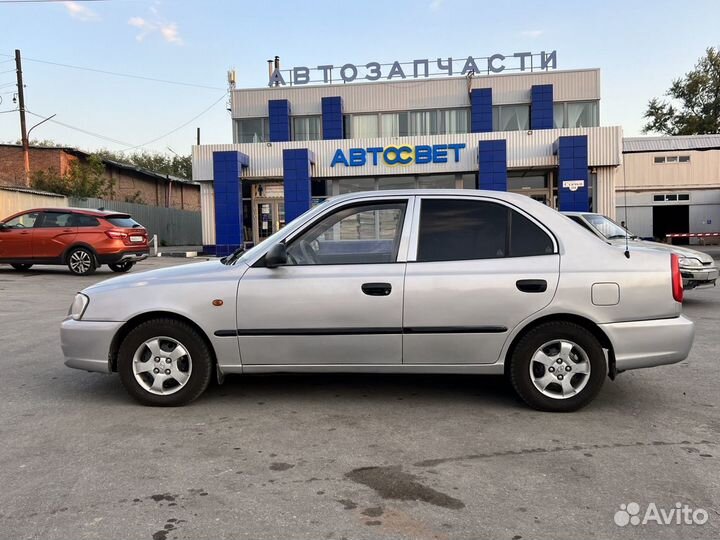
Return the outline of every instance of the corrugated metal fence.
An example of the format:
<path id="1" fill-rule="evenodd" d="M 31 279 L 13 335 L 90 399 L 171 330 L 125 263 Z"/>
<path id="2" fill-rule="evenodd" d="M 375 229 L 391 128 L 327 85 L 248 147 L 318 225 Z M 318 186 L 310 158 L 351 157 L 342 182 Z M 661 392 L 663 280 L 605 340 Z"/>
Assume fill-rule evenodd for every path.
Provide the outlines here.
<path id="1" fill-rule="evenodd" d="M 147 229 L 150 236 L 157 235 L 159 245 L 175 246 L 186 245 L 202 245 L 201 213 L 189 211 L 131 203 L 108 201 L 95 198 L 82 199 L 78 198 L 69 198 L 69 205 L 74 207 L 91 208 L 99 208 L 131 214 L 134 219 L 143 225 Z"/>
<path id="2" fill-rule="evenodd" d="M 0 188 L 0 219 L 4 219 L 15 213 L 34 208 L 65 207 L 68 205 L 67 198 L 61 195 L 57 195 L 30 190 L 21 190 L 9 188 Z"/>

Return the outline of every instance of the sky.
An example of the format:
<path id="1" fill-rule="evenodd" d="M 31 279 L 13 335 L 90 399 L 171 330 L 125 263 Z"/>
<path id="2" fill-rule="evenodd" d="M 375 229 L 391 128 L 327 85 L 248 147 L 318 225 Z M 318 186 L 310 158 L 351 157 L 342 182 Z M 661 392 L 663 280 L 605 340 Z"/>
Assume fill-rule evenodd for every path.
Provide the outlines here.
<path id="1" fill-rule="evenodd" d="M 678 2 L 629 0 L 579 1 L 392 0 L 306 0 L 302 1 L 160 0 L 40 1 L 0 0 L 0 142 L 13 142 L 20 138 L 19 117 L 12 102 L 15 76 L 13 58 L 15 48 L 22 50 L 26 103 L 29 127 L 50 114 L 56 117 L 32 130 L 31 139 L 47 139 L 88 150 L 101 149 L 189 154 L 200 126 L 202 143 L 232 143 L 231 120 L 226 108 L 226 70 L 235 68 L 238 88 L 267 86 L 267 59 L 279 54 L 284 67 L 329 64 L 405 61 L 421 58 L 457 58 L 523 51 L 557 50 L 557 69 L 601 68 L 601 125 L 621 125 L 626 136 L 641 135 L 646 101 L 665 92 L 673 79 L 689 71 L 708 46 L 720 46 L 720 4 L 718 0 Z M 147 78 L 130 78 L 55 65 L 63 64 Z M 146 79 L 160 79 L 184 84 L 172 84 Z"/>

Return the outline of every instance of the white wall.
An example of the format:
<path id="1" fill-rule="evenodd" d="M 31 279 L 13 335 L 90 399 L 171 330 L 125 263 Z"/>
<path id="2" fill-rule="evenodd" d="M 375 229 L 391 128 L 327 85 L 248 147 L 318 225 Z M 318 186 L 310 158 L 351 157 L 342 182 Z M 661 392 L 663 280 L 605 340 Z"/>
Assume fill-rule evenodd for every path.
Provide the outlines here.
<path id="1" fill-rule="evenodd" d="M 433 108 L 465 107 L 470 106 L 467 77 L 438 78 L 398 80 L 384 82 L 244 89 L 232 91 L 232 118 L 263 117 L 268 115 L 268 99 L 289 99 L 292 115 L 312 115 L 321 114 L 321 97 L 342 96 L 344 113 L 399 111 Z M 553 84 L 553 101 L 600 100 L 600 69 L 581 70 L 508 74 L 474 77 L 470 83 L 470 88 L 493 88 L 493 105 L 520 103 L 530 103 L 531 86 L 541 84 Z"/>
<path id="2" fill-rule="evenodd" d="M 0 219 L 4 219 L 15 213 L 36 208 L 45 208 L 68 207 L 68 199 L 61 195 L 48 195 L 31 192 L 8 190 L 0 188 Z"/>

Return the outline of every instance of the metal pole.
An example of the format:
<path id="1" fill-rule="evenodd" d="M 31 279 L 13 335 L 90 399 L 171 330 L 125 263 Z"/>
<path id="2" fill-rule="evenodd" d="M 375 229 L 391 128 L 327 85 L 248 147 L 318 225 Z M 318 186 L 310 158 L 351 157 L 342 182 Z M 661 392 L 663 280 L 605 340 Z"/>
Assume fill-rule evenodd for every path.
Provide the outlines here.
<path id="1" fill-rule="evenodd" d="M 28 188 L 30 185 L 30 168 L 29 145 L 29 141 L 26 128 L 24 90 L 22 74 L 21 53 L 19 49 L 15 49 L 15 54 L 19 107 L 21 131 L 21 141 L 23 149 L 24 165 L 25 184 Z"/>

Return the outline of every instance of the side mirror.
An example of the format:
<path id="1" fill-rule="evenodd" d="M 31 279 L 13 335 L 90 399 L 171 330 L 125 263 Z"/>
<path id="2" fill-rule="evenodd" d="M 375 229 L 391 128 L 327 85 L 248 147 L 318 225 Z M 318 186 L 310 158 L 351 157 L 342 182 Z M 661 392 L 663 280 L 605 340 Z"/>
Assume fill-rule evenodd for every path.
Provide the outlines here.
<path id="1" fill-rule="evenodd" d="M 279 243 L 272 246 L 268 251 L 265 256 L 265 265 L 269 268 L 273 268 L 287 264 L 288 259 L 287 256 L 286 246 L 282 243 Z"/>
<path id="2" fill-rule="evenodd" d="M 9 229 L 8 225 L 5 223 L 0 223 L 0 231 L 7 230 Z"/>

